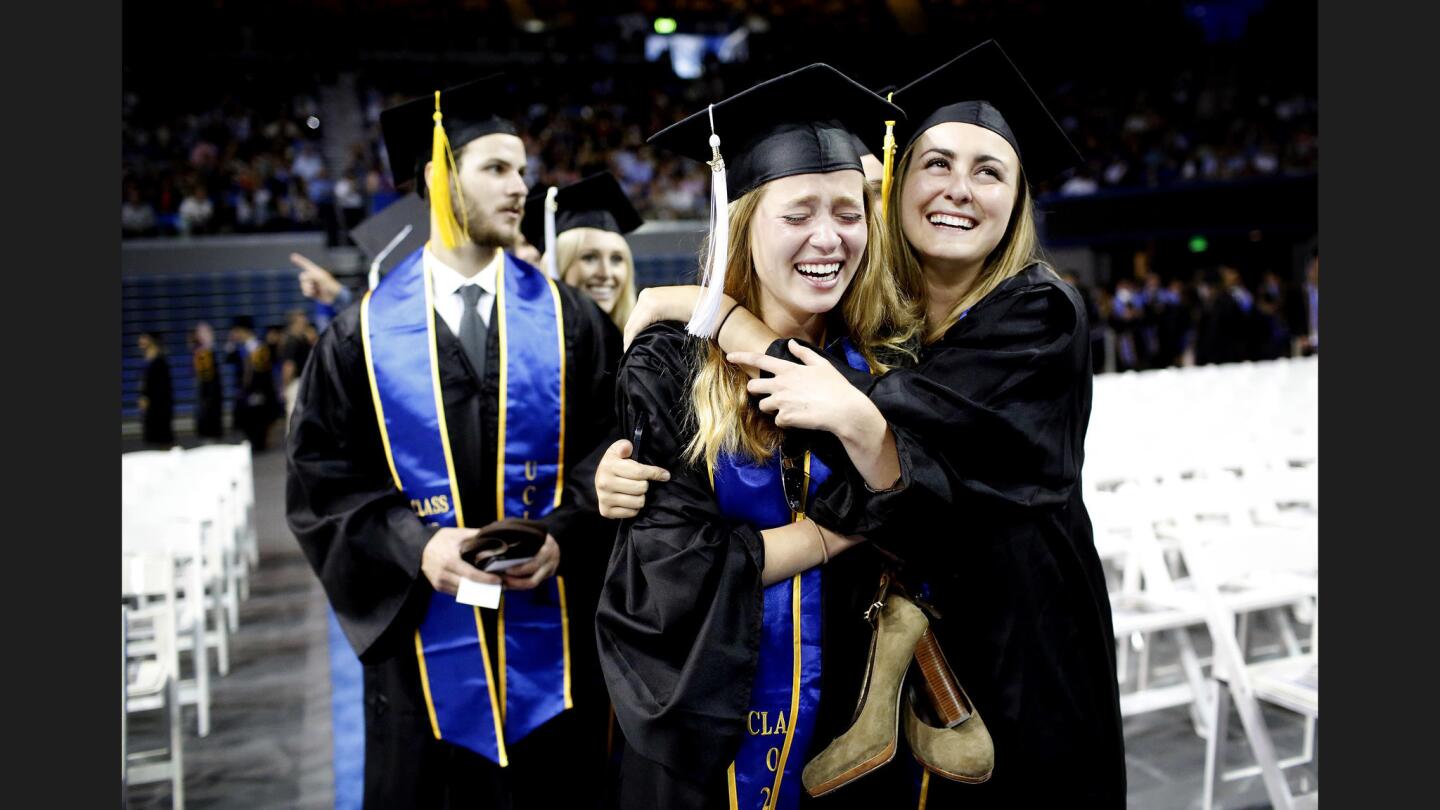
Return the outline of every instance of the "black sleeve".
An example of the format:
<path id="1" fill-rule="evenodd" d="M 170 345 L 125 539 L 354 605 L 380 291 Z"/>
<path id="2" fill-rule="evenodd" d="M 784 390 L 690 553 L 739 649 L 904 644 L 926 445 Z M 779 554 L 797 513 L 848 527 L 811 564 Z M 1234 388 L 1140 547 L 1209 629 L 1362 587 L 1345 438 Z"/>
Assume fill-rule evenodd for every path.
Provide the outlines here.
<path id="1" fill-rule="evenodd" d="M 758 531 L 720 515 L 705 465 L 684 464 L 679 457 L 688 436 L 685 425 L 692 343 L 675 324 L 653 325 L 639 335 L 622 362 L 617 397 L 622 429 L 628 437 L 637 425 L 644 425 L 642 460 L 652 464 L 663 459 L 672 472 L 671 481 L 652 486 L 641 514 L 622 526 L 609 566 L 596 619 L 597 642 L 616 717 L 630 744 L 646 757 L 688 774 L 722 771 L 739 746 L 758 655 L 763 603 L 763 544 Z"/>
<path id="2" fill-rule="evenodd" d="M 938 518 L 967 502 L 1027 507 L 1063 504 L 1079 481 L 1081 450 L 1073 445 L 1084 432 L 1076 426 L 1088 417 L 1088 327 L 1079 297 L 1056 282 L 1018 287 L 972 311 L 968 317 L 980 319 L 931 348 L 920 365 L 912 369 L 896 369 L 871 380 L 848 375 L 873 400 L 892 427 L 905 472 L 905 490 L 869 505 L 869 516 L 883 523 L 895 510 L 930 511 Z M 856 504 L 877 497 L 839 480 L 834 487 L 823 489 L 811 511 L 819 522 L 843 521 Z"/>
<path id="3" fill-rule="evenodd" d="M 621 335 L 613 323 L 590 299 L 561 284 L 563 312 L 568 326 L 564 465 L 565 471 L 560 505 L 541 519 L 562 548 L 562 575 L 580 566 L 597 579 L 609 554 L 615 531 L 615 523 L 600 517 L 594 483 L 596 468 L 607 447 L 620 436 L 613 407 L 616 372 L 620 359 Z"/>
<path id="4" fill-rule="evenodd" d="M 364 662 L 378 660 L 408 648 L 409 634 L 421 619 L 418 613 L 433 591 L 420 570 L 421 552 L 438 527 L 425 525 L 396 488 L 383 452 L 358 334 L 358 315 L 353 311 L 322 336 L 304 372 L 288 438 L 287 521 L 322 584 L 349 641 Z"/>
<path id="5" fill-rule="evenodd" d="M 164 410 L 170 410 L 172 406 L 173 390 L 171 375 L 167 358 L 161 354 L 154 363 L 154 386 L 149 389 L 149 395 L 152 406 L 157 404 Z"/>

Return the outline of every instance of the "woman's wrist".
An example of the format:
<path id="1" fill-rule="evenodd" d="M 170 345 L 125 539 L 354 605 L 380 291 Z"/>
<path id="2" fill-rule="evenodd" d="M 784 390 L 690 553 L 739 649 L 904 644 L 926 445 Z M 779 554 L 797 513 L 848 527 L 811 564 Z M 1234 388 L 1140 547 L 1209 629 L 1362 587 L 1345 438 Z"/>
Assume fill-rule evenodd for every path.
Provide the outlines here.
<path id="1" fill-rule="evenodd" d="M 721 336 L 730 318 L 739 307 L 739 303 L 727 295 L 723 295 L 719 307 L 725 314 L 721 318 L 713 335 L 712 340 L 717 347 L 721 347 Z"/>
<path id="2" fill-rule="evenodd" d="M 847 406 L 840 411 L 839 424 L 825 427 L 837 436 L 848 451 L 867 453 L 878 450 L 888 429 L 888 424 L 883 415 L 870 399 L 858 391 L 852 389 L 852 394 L 846 396 Z"/>
<path id="3" fill-rule="evenodd" d="M 841 443 L 843 448 L 871 492 L 886 492 L 896 489 L 902 477 L 894 435 L 882 413 L 867 397 L 856 392 L 858 400 L 853 409 L 847 409 L 843 424 L 833 431 Z"/>

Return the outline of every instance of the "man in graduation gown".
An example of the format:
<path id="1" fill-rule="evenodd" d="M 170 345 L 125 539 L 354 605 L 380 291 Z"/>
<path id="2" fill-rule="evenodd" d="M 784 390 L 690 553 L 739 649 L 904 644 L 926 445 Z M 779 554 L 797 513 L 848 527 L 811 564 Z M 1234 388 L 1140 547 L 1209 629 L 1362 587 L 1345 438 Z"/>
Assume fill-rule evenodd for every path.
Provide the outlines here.
<path id="1" fill-rule="evenodd" d="M 250 443 L 253 451 L 262 451 L 267 448 L 269 429 L 280 411 L 273 373 L 273 357 L 268 345 L 255 335 L 253 319 L 248 316 L 237 316 L 231 327 L 228 360 L 235 369 L 236 379 L 236 395 L 232 417 L 235 427 L 242 432 Z"/>
<path id="2" fill-rule="evenodd" d="M 620 334 L 586 297 L 503 252 L 516 237 L 525 193 L 523 143 L 491 105 L 502 94 L 493 76 L 385 111 L 381 123 L 398 185 L 414 177 L 432 202 L 431 242 L 396 267 L 357 304 L 342 312 L 321 337 L 303 376 L 289 440 L 288 521 L 323 584 L 344 632 L 364 665 L 366 807 L 589 807 L 602 799 L 608 710 L 594 652 L 592 620 L 599 583 L 614 537 L 614 525 L 598 517 L 590 484 L 602 448 L 615 437 L 610 402 Z M 504 517 L 541 519 L 549 535 L 533 559 L 498 575 L 483 572 L 461 559 L 477 545 L 476 530 Z M 477 607 L 454 598 L 473 583 L 503 584 L 499 607 Z"/>
<path id="3" fill-rule="evenodd" d="M 143 417 L 143 438 L 146 444 L 168 446 L 173 442 L 172 418 L 173 414 L 173 390 L 168 362 L 159 342 L 153 333 L 145 332 L 138 338 L 138 344 L 146 361 L 145 371 L 140 392 L 140 406 Z"/>

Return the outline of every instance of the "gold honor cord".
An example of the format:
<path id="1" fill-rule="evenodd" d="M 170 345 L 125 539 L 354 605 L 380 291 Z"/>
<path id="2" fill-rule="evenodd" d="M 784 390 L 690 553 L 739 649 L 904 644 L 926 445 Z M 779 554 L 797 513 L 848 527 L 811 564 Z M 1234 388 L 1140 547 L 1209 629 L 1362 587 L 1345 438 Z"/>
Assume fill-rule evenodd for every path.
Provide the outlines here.
<path id="1" fill-rule="evenodd" d="M 930 772 L 927 770 L 922 770 L 922 777 L 919 800 L 917 810 L 926 810 L 928 795 L 928 789 L 930 778 Z"/>
<path id="2" fill-rule="evenodd" d="M 786 764 L 793 740 L 795 730 L 799 724 L 798 715 L 801 687 L 802 657 L 802 627 L 803 623 L 802 602 L 802 571 L 792 576 L 792 616 L 793 638 L 792 673 L 792 691 L 790 709 L 790 720 L 779 759 L 771 795 L 778 801 Z M 800 511 L 793 516 L 792 522 L 799 522 L 807 519 L 804 512 L 807 505 L 811 455 L 808 450 L 804 457 L 803 476 L 801 480 Z"/>

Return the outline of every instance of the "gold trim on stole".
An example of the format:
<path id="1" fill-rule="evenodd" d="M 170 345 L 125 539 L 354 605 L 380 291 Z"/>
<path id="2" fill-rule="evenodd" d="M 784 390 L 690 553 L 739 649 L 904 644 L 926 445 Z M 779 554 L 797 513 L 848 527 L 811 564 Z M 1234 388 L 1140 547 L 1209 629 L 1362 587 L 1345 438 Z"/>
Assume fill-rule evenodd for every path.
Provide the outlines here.
<path id="1" fill-rule="evenodd" d="M 508 758 L 505 746 L 503 724 L 499 713 L 496 709 L 496 691 L 494 681 L 489 675 L 491 670 L 487 643 L 484 634 L 479 606 L 473 607 L 476 624 L 477 634 L 480 640 L 483 664 L 487 675 L 486 682 L 492 709 L 492 720 L 494 724 L 499 760 L 498 765 L 503 768 L 508 766 Z"/>
<path id="2" fill-rule="evenodd" d="M 557 574 L 555 577 L 559 598 L 562 623 L 562 650 L 564 666 L 564 705 L 567 710 L 573 708 L 573 703 L 571 685 L 571 662 L 568 617 L 568 612 L 563 578 Z"/>
<path id="3" fill-rule="evenodd" d="M 434 737 L 438 740 L 442 738 L 432 700 L 428 679 L 428 675 L 419 628 L 415 632 L 415 645 L 423 692 Z"/>
<path id="4" fill-rule="evenodd" d="M 565 424 L 566 414 L 566 375 L 567 357 L 564 333 L 564 320 L 560 294 L 556 282 L 545 276 L 550 289 L 555 310 L 559 359 L 559 424 L 556 480 L 553 507 L 557 509 L 561 506 L 564 481 Z M 567 662 L 567 684 L 569 670 Z"/>
<path id="5" fill-rule="evenodd" d="M 373 290 L 366 292 L 362 299 L 360 313 L 360 328 L 367 375 L 385 457 L 397 490 L 403 491 L 403 485 L 395 467 L 384 414 L 374 370 L 372 347 L 369 331 L 369 306 Z"/>

